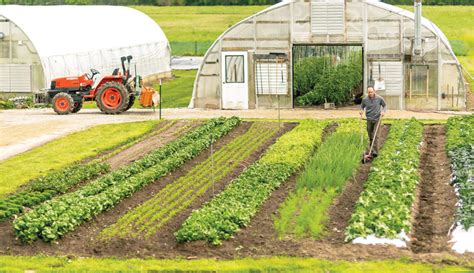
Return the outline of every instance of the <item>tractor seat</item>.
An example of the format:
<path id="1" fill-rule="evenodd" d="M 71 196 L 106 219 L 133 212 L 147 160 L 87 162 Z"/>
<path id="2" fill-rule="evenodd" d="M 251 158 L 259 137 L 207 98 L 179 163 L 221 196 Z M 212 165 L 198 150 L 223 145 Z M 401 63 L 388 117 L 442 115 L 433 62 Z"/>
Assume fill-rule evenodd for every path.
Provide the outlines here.
<path id="1" fill-rule="evenodd" d="M 114 75 L 118 75 L 119 72 L 119 68 L 115 68 L 112 74 L 112 75 L 116 76 Z"/>
<path id="2" fill-rule="evenodd" d="M 100 74 L 98 74 L 94 79 L 94 84 L 93 82 L 92 89 L 98 88 L 97 87 L 100 82 L 101 82 L 104 77 L 105 76 L 103 76 Z"/>

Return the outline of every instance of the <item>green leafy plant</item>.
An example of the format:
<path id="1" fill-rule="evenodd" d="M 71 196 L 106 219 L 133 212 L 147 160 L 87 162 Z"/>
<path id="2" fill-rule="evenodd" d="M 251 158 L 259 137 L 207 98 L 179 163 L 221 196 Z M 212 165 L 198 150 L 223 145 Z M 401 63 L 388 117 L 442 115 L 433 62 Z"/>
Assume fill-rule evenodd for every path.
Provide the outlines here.
<path id="1" fill-rule="evenodd" d="M 362 58 L 359 52 L 355 52 L 352 57 L 345 61 L 336 65 L 331 65 L 332 61 L 332 56 L 308 57 L 302 60 L 295 65 L 295 87 L 297 95 L 296 103 L 301 106 L 318 105 L 328 102 L 332 102 L 338 105 L 344 104 L 348 102 L 352 99 L 352 91 L 359 86 L 362 80 Z"/>
<path id="2" fill-rule="evenodd" d="M 109 165 L 104 163 L 92 163 L 90 164 L 75 164 L 61 170 L 54 171 L 44 176 L 42 176 L 32 180 L 25 189 L 18 193 L 9 196 L 3 199 L 0 199 L 0 220 L 8 218 L 15 214 L 22 213 L 25 207 L 31 207 L 50 199 L 56 195 L 65 193 L 67 190 L 81 182 L 98 176 L 109 171 Z"/>
<path id="3" fill-rule="evenodd" d="M 474 139 L 474 115 L 459 117 L 453 117 L 448 119 L 447 128 L 447 147 L 448 154 L 451 160 L 451 165 L 453 173 L 451 183 L 456 187 L 458 196 L 460 200 L 458 204 L 457 216 L 458 220 L 463 226 L 467 230 L 474 225 Z"/>
<path id="4" fill-rule="evenodd" d="M 156 180 L 174 170 L 209 146 L 213 142 L 227 133 L 240 123 L 240 118 L 233 117 L 228 119 L 222 118 L 213 119 L 182 137 L 158 149 L 129 165 L 101 177 L 78 190 L 42 204 L 14 221 L 13 226 L 18 238 L 25 242 L 31 242 L 38 239 L 46 241 L 52 241 L 75 229 L 79 225 L 113 206 L 140 189 L 144 186 Z"/>
<path id="5" fill-rule="evenodd" d="M 346 232 L 346 240 L 350 241 L 358 237 L 364 237 L 371 235 L 387 238 L 396 238 L 402 231 L 409 233 L 411 225 L 411 208 L 415 198 L 415 192 L 419 177 L 418 171 L 419 159 L 419 148 L 422 138 L 423 127 L 417 120 L 413 119 L 408 121 L 397 121 L 392 124 L 389 135 L 379 156 L 374 161 L 368 178 L 364 185 L 364 190 L 357 203 Z"/>

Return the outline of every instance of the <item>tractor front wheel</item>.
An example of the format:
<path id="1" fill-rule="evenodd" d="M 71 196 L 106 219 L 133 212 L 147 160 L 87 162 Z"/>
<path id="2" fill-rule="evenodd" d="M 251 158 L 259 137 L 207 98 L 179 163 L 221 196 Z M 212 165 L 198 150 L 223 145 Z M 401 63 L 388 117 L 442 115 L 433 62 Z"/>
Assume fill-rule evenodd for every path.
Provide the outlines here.
<path id="1" fill-rule="evenodd" d="M 68 114 L 72 112 L 74 108 L 74 101 L 71 95 L 70 95 L 66 93 L 59 93 L 54 96 L 52 101 L 53 109 L 56 113 L 60 115 L 64 115 Z"/>
<path id="2" fill-rule="evenodd" d="M 123 84 L 116 82 L 107 82 L 99 87 L 99 89 L 96 95 L 96 101 L 97 105 L 101 111 L 107 114 L 119 114 L 125 110 L 129 103 L 129 95 L 126 88 Z"/>

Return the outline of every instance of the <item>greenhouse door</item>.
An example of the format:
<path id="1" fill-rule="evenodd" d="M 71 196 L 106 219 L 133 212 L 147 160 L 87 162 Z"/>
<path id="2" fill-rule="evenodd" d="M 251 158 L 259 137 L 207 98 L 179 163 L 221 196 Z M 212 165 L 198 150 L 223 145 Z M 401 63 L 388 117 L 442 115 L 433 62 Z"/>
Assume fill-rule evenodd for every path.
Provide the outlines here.
<path id="1" fill-rule="evenodd" d="M 222 109 L 248 109 L 248 77 L 247 52 L 222 52 Z"/>

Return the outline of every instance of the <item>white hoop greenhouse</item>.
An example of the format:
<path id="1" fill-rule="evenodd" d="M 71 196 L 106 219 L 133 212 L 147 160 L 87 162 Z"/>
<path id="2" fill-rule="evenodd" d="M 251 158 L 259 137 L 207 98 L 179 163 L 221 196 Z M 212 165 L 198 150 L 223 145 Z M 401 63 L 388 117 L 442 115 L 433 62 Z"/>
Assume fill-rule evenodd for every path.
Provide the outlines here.
<path id="1" fill-rule="evenodd" d="M 9 93 L 34 92 L 47 87 L 52 79 L 58 77 L 83 75 L 93 67 L 104 75 L 111 75 L 114 69 L 121 67 L 120 56 L 133 55 L 131 71 L 135 75 L 135 66 L 138 75 L 144 76 L 145 80 L 157 77 L 166 77 L 171 75 L 170 60 L 170 48 L 167 38 L 159 26 L 148 16 L 132 8 L 112 6 L 27 6 L 8 5 L 0 7 L 0 93 Z"/>
<path id="2" fill-rule="evenodd" d="M 343 63 L 347 56 L 359 56 L 360 72 L 358 88 L 359 94 L 375 81 L 385 82 L 378 93 L 385 97 L 390 109 L 425 110 L 465 109 L 466 84 L 463 78 L 460 65 L 452 50 L 448 40 L 439 28 L 425 18 L 415 27 L 415 15 L 405 10 L 373 0 L 291 0 L 276 4 L 240 22 L 227 30 L 215 41 L 206 54 L 195 80 L 192 99 L 189 106 L 197 108 L 242 109 L 283 107 L 288 108 L 296 107 L 298 101 L 296 97 L 298 91 L 295 87 L 297 62 L 309 56 L 320 55 L 334 63 Z M 420 35 L 415 35 L 418 28 Z"/>

